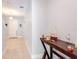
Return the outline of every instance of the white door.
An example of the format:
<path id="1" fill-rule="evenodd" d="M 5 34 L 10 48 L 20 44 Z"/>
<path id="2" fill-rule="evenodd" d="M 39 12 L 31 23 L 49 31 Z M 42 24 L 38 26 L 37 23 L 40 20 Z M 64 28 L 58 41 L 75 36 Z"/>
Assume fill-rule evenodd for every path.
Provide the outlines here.
<path id="1" fill-rule="evenodd" d="M 8 23 L 8 35 L 11 37 L 17 36 L 16 35 L 18 27 L 18 21 L 13 19 L 11 20 L 9 20 Z"/>

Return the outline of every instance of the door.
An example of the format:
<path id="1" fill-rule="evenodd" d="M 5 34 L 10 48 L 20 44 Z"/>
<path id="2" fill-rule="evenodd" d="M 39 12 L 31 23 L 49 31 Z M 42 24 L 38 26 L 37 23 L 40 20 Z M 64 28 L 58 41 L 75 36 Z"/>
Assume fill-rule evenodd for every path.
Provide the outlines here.
<path id="1" fill-rule="evenodd" d="M 12 37 L 16 36 L 16 34 L 18 27 L 18 21 L 13 19 L 12 19 L 8 21 L 8 34 L 11 38 Z"/>

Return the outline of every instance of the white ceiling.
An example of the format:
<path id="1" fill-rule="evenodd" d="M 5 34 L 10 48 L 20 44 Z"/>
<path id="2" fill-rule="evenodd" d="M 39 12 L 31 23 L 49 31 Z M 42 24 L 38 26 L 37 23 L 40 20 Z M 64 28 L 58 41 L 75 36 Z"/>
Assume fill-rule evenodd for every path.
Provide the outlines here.
<path id="1" fill-rule="evenodd" d="M 31 10 L 31 0 L 2 0 L 2 4 L 3 6 L 2 7 L 3 11 L 2 9 L 3 13 L 3 17 L 4 15 L 7 16 L 23 16 L 28 14 Z M 20 6 L 23 6 L 25 8 L 20 8 Z"/>

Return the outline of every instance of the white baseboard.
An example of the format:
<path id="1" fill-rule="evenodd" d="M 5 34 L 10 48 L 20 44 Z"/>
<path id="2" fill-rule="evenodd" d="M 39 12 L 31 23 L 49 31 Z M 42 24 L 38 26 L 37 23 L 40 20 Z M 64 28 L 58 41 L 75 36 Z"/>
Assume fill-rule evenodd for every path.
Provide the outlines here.
<path id="1" fill-rule="evenodd" d="M 42 59 L 43 54 L 34 54 L 36 55 L 32 55 L 32 59 Z"/>
<path id="2" fill-rule="evenodd" d="M 25 39 L 25 43 L 28 51 L 30 55 L 32 54 L 30 50 L 27 42 L 26 41 Z"/>

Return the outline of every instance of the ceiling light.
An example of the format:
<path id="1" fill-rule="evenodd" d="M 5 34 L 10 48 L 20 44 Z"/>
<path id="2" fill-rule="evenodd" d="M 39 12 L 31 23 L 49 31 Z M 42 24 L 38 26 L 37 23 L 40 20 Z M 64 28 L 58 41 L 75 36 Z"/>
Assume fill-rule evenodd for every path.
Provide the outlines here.
<path id="1" fill-rule="evenodd" d="M 20 6 L 20 8 L 25 8 L 22 6 Z"/>
<path id="2" fill-rule="evenodd" d="M 9 17 L 9 19 L 13 19 L 13 17 Z"/>

